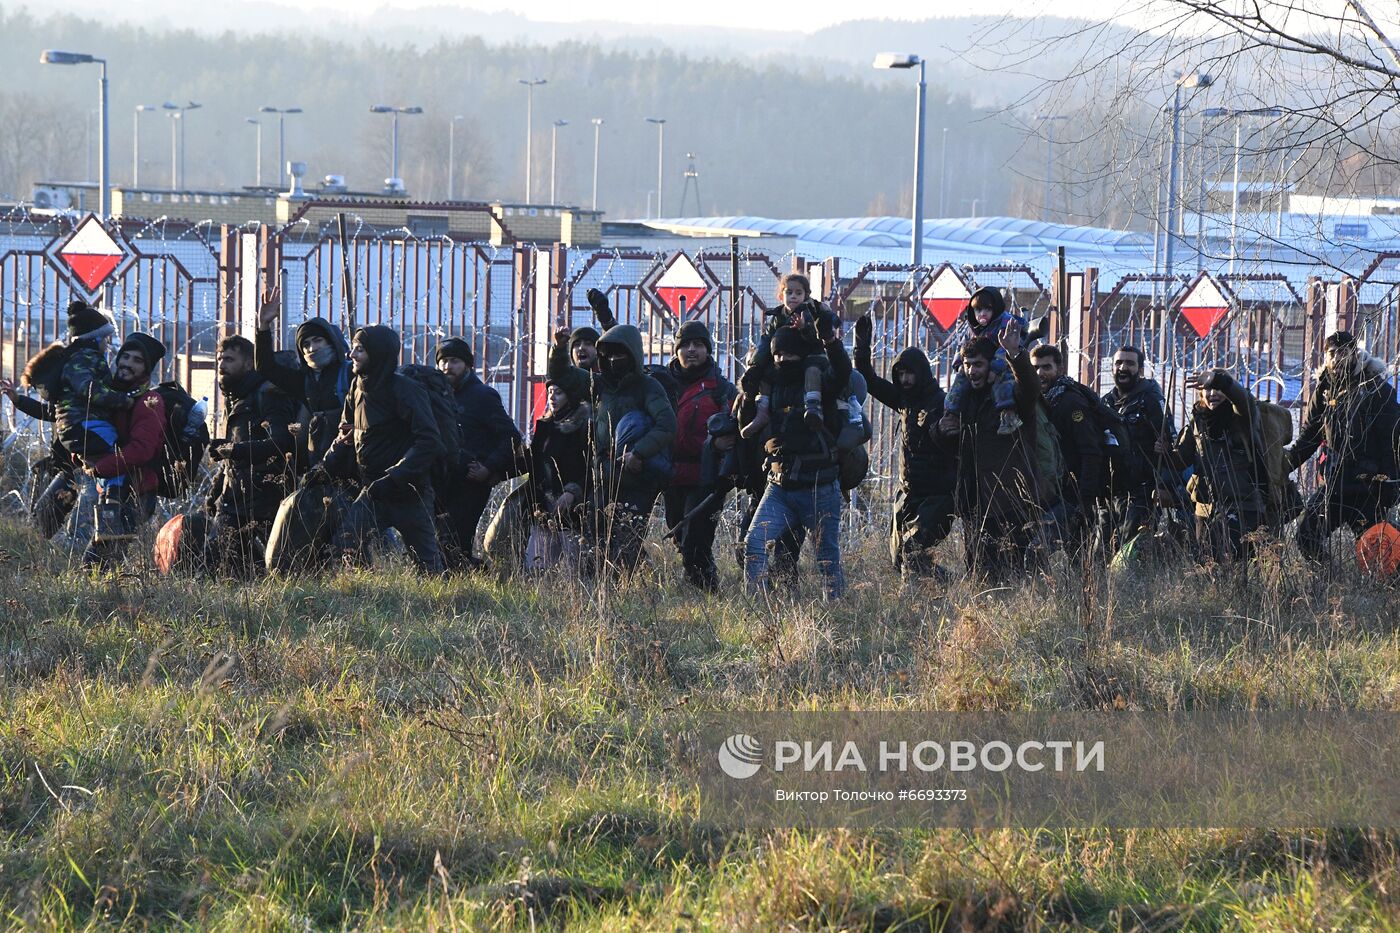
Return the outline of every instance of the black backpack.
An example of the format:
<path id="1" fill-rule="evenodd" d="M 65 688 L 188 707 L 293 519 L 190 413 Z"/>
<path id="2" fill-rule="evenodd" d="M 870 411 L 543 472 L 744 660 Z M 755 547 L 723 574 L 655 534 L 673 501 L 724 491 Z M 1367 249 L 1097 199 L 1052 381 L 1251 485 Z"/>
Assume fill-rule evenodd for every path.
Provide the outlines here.
<path id="1" fill-rule="evenodd" d="M 210 441 L 210 435 L 203 410 L 195 411 L 198 402 L 177 382 L 167 380 L 151 389 L 164 401 L 165 425 L 159 462 L 158 496 L 168 498 L 184 497 L 197 483 L 197 476 Z"/>
<path id="2" fill-rule="evenodd" d="M 434 469 L 435 479 L 441 479 L 457 466 L 463 449 L 453 389 L 447 376 L 436 368 L 421 364 L 407 364 L 399 368 L 399 374 L 421 385 L 428 396 L 446 455 Z"/>
<path id="3" fill-rule="evenodd" d="M 681 391 L 679 383 L 671 373 L 666 365 L 656 364 L 644 364 L 642 368 L 644 373 L 657 381 L 665 391 L 673 410 L 678 410 Z"/>
<path id="4" fill-rule="evenodd" d="M 1126 424 L 1120 413 L 1099 396 L 1081 383 L 1075 381 L 1070 384 L 1085 401 L 1096 426 L 1102 434 L 1105 457 L 1112 475 L 1127 476 L 1131 468 L 1130 461 L 1131 437 Z"/>

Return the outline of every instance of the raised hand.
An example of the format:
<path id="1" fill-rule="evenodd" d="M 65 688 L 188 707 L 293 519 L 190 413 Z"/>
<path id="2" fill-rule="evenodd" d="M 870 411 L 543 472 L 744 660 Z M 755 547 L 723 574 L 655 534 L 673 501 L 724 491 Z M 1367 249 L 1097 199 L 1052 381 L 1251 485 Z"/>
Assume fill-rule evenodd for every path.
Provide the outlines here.
<path id="1" fill-rule="evenodd" d="M 566 326 L 556 329 L 553 335 L 555 346 L 567 346 L 572 329 Z"/>
<path id="2" fill-rule="evenodd" d="M 281 313 L 281 290 L 280 284 L 270 288 L 266 288 L 262 291 L 257 320 L 258 330 L 269 330 L 279 318 Z"/>
<path id="3" fill-rule="evenodd" d="M 859 317 L 855 323 L 855 334 L 858 341 L 868 344 L 872 338 L 873 332 L 873 321 L 868 313 Z"/>
<path id="4" fill-rule="evenodd" d="M 1008 319 L 998 336 L 998 341 L 1000 346 L 1009 358 L 1015 356 L 1021 351 L 1021 339 L 1020 322 L 1014 319 Z"/>

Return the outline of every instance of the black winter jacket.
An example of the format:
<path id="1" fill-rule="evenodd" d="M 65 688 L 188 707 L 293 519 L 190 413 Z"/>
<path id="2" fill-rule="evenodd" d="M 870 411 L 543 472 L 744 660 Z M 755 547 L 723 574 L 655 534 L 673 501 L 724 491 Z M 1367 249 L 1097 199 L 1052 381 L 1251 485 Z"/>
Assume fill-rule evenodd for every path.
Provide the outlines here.
<path id="1" fill-rule="evenodd" d="M 303 426 L 297 440 L 298 465 L 302 470 L 319 463 L 336 439 L 350 378 L 349 348 L 339 328 L 324 318 L 317 317 L 306 320 L 296 329 L 294 341 L 300 365 L 287 366 L 277 361 L 270 330 L 258 330 L 255 341 L 255 368 L 290 398 L 297 409 L 296 418 Z M 300 342 L 308 333 L 325 337 L 331 345 L 333 361 L 319 371 L 311 369 L 300 355 Z"/>
<path id="2" fill-rule="evenodd" d="M 474 371 L 469 370 L 454 391 L 454 401 L 457 411 L 457 419 L 462 441 L 460 462 L 453 466 L 460 470 L 475 459 L 498 477 L 505 473 L 513 455 L 515 441 L 520 441 L 520 435 L 513 421 L 506 412 L 498 392 L 481 381 Z"/>
<path id="3" fill-rule="evenodd" d="M 1396 437 L 1400 422 L 1400 407 L 1397 403 L 1395 389 L 1385 380 L 1385 366 L 1374 358 L 1364 357 L 1358 361 L 1360 372 L 1344 382 L 1325 371 L 1321 373 L 1306 405 L 1298 438 L 1286 452 L 1286 463 L 1290 471 L 1305 463 L 1323 443 L 1327 450 L 1322 476 L 1325 483 L 1336 491 L 1352 487 L 1369 488 L 1370 484 L 1359 477 L 1380 474 L 1396 479 Z"/>
<path id="4" fill-rule="evenodd" d="M 218 514 L 229 515 L 241 522 L 269 520 L 275 516 L 280 501 L 287 494 L 293 469 L 286 456 L 294 452 L 294 441 L 287 427 L 294 417 L 292 401 L 272 383 L 256 372 L 251 372 L 225 393 L 228 404 L 222 440 L 233 448 L 220 463 L 220 470 L 209 498 Z"/>
<path id="5" fill-rule="evenodd" d="M 365 486 L 386 475 L 393 479 L 402 494 L 407 495 L 411 486 L 421 491 L 430 485 L 431 470 L 445 451 L 427 393 L 420 384 L 396 372 L 401 348 L 399 336 L 388 327 L 377 325 L 359 329 L 355 336 L 364 347 L 369 357 L 363 369 L 353 377 L 341 419 L 354 427 L 349 437 L 338 439 L 326 456 L 326 467 L 334 473 L 356 476 Z"/>
<path id="6" fill-rule="evenodd" d="M 901 443 L 899 465 L 900 488 L 907 494 L 918 497 L 951 492 L 956 478 L 956 448 L 954 443 L 937 432 L 936 426 L 944 414 L 945 394 L 934 378 L 928 358 L 919 347 L 908 347 L 899 354 L 891 368 L 891 380 L 886 380 L 874 372 L 869 343 L 858 335 L 855 347 L 855 369 L 865 378 L 870 394 L 884 405 L 901 413 Z M 907 391 L 901 388 L 901 374 L 912 371 L 917 380 L 914 389 Z"/>
<path id="7" fill-rule="evenodd" d="M 1132 491 L 1149 493 L 1156 488 L 1158 475 L 1165 472 L 1164 458 L 1154 450 L 1158 438 L 1170 440 L 1176 437 L 1175 422 L 1166 410 L 1164 398 L 1159 384 L 1153 379 L 1141 379 L 1134 388 L 1125 392 L 1116 387 L 1103 396 L 1103 400 L 1122 417 L 1131 441 L 1128 456 L 1130 475 L 1121 480 L 1114 478 L 1115 493 L 1125 493 Z"/>
<path id="8" fill-rule="evenodd" d="M 822 398 L 825 426 L 814 433 L 804 422 L 804 388 L 805 362 L 789 370 L 774 365 L 771 402 L 774 449 L 769 450 L 766 465 L 770 481 L 789 489 L 811 489 L 837 480 L 839 474 L 836 436 L 844 415 L 836 409 L 836 402 L 848 384 L 852 370 L 851 360 L 840 340 L 834 340 L 826 349 L 830 370 L 823 373 Z"/>
<path id="9" fill-rule="evenodd" d="M 1063 498 L 1070 505 L 1086 508 L 1106 490 L 1107 469 L 1103 434 L 1094 416 L 1088 388 L 1067 376 L 1062 376 L 1043 392 L 1051 419 L 1058 433 L 1066 474 Z"/>

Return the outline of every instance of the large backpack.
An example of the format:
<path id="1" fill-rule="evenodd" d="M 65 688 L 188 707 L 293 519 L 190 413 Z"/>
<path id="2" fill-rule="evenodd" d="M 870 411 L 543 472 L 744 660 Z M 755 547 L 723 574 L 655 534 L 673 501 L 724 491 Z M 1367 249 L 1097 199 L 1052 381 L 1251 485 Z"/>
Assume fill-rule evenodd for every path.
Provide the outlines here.
<path id="1" fill-rule="evenodd" d="M 666 365 L 656 364 L 644 364 L 642 368 L 645 374 L 650 376 L 658 382 L 664 390 L 674 411 L 679 410 L 679 401 L 681 393 L 681 387 Z"/>
<path id="2" fill-rule="evenodd" d="M 1293 438 L 1293 420 L 1288 410 L 1272 402 L 1256 401 L 1264 472 L 1267 476 L 1268 486 L 1265 502 L 1266 523 L 1273 529 L 1278 530 L 1302 512 L 1302 500 L 1296 485 L 1290 477 L 1284 451 Z"/>
<path id="3" fill-rule="evenodd" d="M 1035 407 L 1035 454 L 1039 491 L 1043 502 L 1052 503 L 1058 499 L 1065 475 L 1065 465 L 1058 431 L 1049 415 L 1048 405 L 1043 398 L 1039 398 Z"/>
<path id="4" fill-rule="evenodd" d="M 178 382 L 165 381 L 151 389 L 163 400 L 165 417 L 161 452 L 158 459 L 159 471 L 158 495 L 167 498 L 178 498 L 187 495 L 197 483 L 197 476 L 210 442 L 205 407 L 185 390 Z"/>
<path id="5" fill-rule="evenodd" d="M 445 454 L 434 470 L 434 479 L 444 479 L 449 471 L 455 468 L 461 456 L 463 447 L 453 389 L 447 376 L 436 368 L 420 364 L 407 364 L 399 368 L 399 374 L 421 385 L 429 398 L 432 412 L 438 426 L 438 430 Z"/>
<path id="6" fill-rule="evenodd" d="M 1073 386 L 1085 401 L 1093 419 L 1102 436 L 1104 453 L 1111 476 L 1127 477 L 1131 468 L 1130 454 L 1132 441 L 1126 423 L 1120 414 L 1102 398 L 1081 383 L 1074 382 Z"/>

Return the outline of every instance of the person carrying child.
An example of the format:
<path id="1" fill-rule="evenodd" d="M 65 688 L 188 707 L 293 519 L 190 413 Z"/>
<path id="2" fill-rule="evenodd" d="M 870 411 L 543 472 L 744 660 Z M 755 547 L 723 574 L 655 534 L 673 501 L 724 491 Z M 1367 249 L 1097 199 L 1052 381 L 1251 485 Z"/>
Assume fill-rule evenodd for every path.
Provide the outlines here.
<path id="1" fill-rule="evenodd" d="M 1001 292 L 991 287 L 981 287 L 972 294 L 963 314 L 961 323 L 966 332 L 963 343 L 982 336 L 994 340 L 1004 331 L 1010 322 L 1016 322 L 1022 341 L 1026 339 L 1027 324 L 1025 320 L 1010 311 Z M 999 416 L 998 435 L 1012 435 L 1023 426 L 1023 421 L 1017 410 L 1015 395 L 1016 382 L 1004 351 L 998 347 L 991 365 L 993 402 Z M 945 400 L 945 412 L 960 417 L 965 408 L 967 395 L 972 390 L 967 376 L 960 367 Z"/>
<path id="2" fill-rule="evenodd" d="M 812 299 L 810 281 L 807 276 L 795 272 L 783 275 L 778 288 L 779 308 L 768 315 L 765 331 L 751 355 L 740 383 L 745 395 L 756 400 L 755 415 L 743 429 L 743 438 L 756 437 L 770 422 L 772 382 L 776 371 L 771 345 L 773 336 L 780 327 L 791 327 L 801 338 L 801 351 L 803 358 L 803 417 L 811 431 L 823 426 L 823 377 L 830 369 L 820 331 L 829 330 L 839 333 L 841 319 L 832 309 Z"/>

